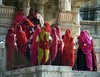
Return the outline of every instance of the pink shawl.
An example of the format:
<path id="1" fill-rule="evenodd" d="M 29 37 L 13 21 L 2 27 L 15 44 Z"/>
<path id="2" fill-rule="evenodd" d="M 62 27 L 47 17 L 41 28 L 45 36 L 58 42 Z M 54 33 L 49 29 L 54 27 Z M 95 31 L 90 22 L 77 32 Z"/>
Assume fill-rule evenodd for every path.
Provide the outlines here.
<path id="1" fill-rule="evenodd" d="M 41 28 L 38 26 L 35 30 L 33 35 L 31 48 L 31 53 L 30 57 L 31 63 L 32 66 L 36 65 L 38 60 L 38 42 L 36 40 L 37 35 L 38 36 L 41 31 Z"/>
<path id="2" fill-rule="evenodd" d="M 56 29 L 54 27 L 51 31 L 51 35 L 52 39 L 50 47 L 50 51 L 51 61 L 51 65 L 57 55 L 58 42 L 58 38 L 56 33 Z"/>
<path id="3" fill-rule="evenodd" d="M 88 33 L 87 35 L 86 31 L 82 30 L 79 37 L 79 43 L 82 44 L 83 43 L 82 47 L 81 45 L 82 51 L 85 55 L 86 53 L 86 59 L 87 67 L 91 69 L 89 70 L 92 70 L 92 53 L 91 55 L 92 47 L 92 43 L 90 39 Z"/>

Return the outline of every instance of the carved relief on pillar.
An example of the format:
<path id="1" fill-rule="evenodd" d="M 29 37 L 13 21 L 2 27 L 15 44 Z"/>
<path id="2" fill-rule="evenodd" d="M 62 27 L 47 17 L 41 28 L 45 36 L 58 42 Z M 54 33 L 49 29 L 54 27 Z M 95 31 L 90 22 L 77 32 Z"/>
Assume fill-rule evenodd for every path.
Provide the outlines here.
<path id="1" fill-rule="evenodd" d="M 58 20 L 59 22 L 70 23 L 77 24 L 76 20 L 75 20 L 78 13 L 77 12 L 67 11 L 60 11 L 59 14 Z"/>
<path id="2" fill-rule="evenodd" d="M 63 11 L 65 12 L 62 11 L 59 13 L 58 22 L 62 30 L 62 34 L 64 34 L 65 30 L 68 28 L 70 28 L 72 31 L 73 36 L 78 36 L 80 31 L 80 26 L 77 22 L 76 20 L 77 18 L 78 13 L 77 12 L 69 11 Z"/>

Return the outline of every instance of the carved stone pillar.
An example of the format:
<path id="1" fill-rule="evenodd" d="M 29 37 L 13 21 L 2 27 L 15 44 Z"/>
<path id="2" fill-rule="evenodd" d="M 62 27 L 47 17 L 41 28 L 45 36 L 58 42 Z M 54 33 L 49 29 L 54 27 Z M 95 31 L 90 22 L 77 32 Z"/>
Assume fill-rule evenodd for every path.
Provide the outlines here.
<path id="1" fill-rule="evenodd" d="M 43 18 L 44 16 L 44 5 L 47 1 L 48 3 L 48 0 L 33 0 L 36 5 L 36 8 L 42 16 Z"/>
<path id="2" fill-rule="evenodd" d="M 0 5 L 2 5 L 2 0 L 0 0 Z"/>
<path id="3" fill-rule="evenodd" d="M 44 17 L 44 4 L 36 4 L 36 8 L 40 14 Z"/>
<path id="4" fill-rule="evenodd" d="M 71 11 L 71 0 L 59 0 L 59 9 L 63 11 Z"/>
<path id="5" fill-rule="evenodd" d="M 23 0 L 23 7 L 25 15 L 28 16 L 30 7 L 30 0 Z"/>

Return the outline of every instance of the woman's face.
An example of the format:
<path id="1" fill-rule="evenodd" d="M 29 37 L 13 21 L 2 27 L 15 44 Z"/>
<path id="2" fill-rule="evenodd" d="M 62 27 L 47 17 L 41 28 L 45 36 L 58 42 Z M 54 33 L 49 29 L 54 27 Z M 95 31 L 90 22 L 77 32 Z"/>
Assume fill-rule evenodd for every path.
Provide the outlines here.
<path id="1" fill-rule="evenodd" d="M 24 15 L 24 10 L 22 9 L 18 12 L 22 15 Z"/>

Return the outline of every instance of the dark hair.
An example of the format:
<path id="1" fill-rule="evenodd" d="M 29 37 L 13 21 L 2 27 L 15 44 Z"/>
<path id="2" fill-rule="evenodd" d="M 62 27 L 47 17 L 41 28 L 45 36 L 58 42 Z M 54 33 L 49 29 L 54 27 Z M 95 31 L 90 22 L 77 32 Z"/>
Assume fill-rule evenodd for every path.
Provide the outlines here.
<path id="1" fill-rule="evenodd" d="M 38 10 L 35 10 L 34 13 L 38 13 Z"/>
<path id="2" fill-rule="evenodd" d="M 21 8 L 18 8 L 18 11 L 23 11 L 25 9 Z"/>
<path id="3" fill-rule="evenodd" d="M 29 9 L 33 11 L 33 8 L 31 8 Z"/>

